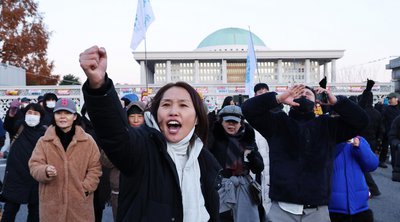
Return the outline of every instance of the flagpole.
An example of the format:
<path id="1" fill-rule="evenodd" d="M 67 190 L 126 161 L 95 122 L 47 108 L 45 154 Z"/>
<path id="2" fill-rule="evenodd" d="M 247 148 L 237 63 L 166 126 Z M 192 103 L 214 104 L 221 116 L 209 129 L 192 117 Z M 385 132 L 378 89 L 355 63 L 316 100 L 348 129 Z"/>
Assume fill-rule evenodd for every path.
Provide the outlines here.
<path id="1" fill-rule="evenodd" d="M 131 48 L 134 52 L 139 45 L 144 39 L 145 50 L 144 51 L 145 59 L 144 57 L 145 71 L 146 92 L 148 92 L 149 88 L 148 83 L 149 85 L 148 74 L 148 68 L 147 47 L 146 34 L 147 30 L 150 25 L 154 20 L 154 15 L 150 4 L 150 0 L 138 0 L 136 15 L 135 19 L 134 30 L 132 36 L 131 44 Z"/>
<path id="2" fill-rule="evenodd" d="M 251 44 L 254 48 L 254 41 L 253 43 L 252 33 L 250 29 L 250 26 L 248 26 L 248 27 L 250 34 L 250 38 Z M 258 65 L 256 61 L 256 70 L 259 81 L 260 84 L 261 81 L 260 76 L 258 68 Z M 255 50 L 254 51 L 254 55 L 256 55 Z"/>
<path id="3" fill-rule="evenodd" d="M 145 58 L 145 78 L 146 86 L 146 90 L 147 94 L 149 92 L 148 83 L 148 73 L 147 58 L 147 46 L 146 35 L 144 39 L 144 43 L 145 51 L 144 50 Z"/>

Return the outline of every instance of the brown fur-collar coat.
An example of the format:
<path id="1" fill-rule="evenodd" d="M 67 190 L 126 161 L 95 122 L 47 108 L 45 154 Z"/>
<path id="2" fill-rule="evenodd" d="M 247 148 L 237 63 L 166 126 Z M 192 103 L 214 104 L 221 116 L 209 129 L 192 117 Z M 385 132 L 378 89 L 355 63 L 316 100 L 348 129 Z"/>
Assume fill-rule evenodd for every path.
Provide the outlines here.
<path id="1" fill-rule="evenodd" d="M 39 182 L 39 210 L 41 222 L 50 221 L 54 222 L 57 221 L 85 222 L 94 221 L 93 197 L 93 193 L 97 187 L 101 174 L 100 155 L 99 150 L 93 138 L 80 127 L 76 126 L 74 135 L 66 151 L 64 149 L 55 131 L 55 127 L 51 126 L 47 130 L 44 136 L 39 139 L 29 161 L 30 174 Z M 57 176 L 52 178 L 47 177 L 45 170 L 48 165 L 54 166 L 57 171 Z M 90 193 L 87 197 L 85 192 Z"/>

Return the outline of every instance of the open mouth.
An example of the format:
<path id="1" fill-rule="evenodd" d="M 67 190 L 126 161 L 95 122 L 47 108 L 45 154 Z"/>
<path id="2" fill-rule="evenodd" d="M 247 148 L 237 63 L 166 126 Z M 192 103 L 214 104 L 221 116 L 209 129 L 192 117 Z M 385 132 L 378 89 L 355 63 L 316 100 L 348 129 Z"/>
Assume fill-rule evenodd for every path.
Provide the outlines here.
<path id="1" fill-rule="evenodd" d="M 177 133 L 181 127 L 182 126 L 178 121 L 172 120 L 173 121 L 169 121 L 167 124 L 168 129 L 169 133 Z"/>

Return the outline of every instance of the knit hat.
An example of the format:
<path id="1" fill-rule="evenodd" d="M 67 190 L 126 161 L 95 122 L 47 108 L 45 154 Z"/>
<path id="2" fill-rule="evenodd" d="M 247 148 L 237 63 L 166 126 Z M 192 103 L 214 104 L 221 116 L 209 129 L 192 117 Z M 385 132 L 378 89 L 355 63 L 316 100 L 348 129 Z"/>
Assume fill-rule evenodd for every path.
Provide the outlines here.
<path id="1" fill-rule="evenodd" d="M 58 112 L 56 111 L 64 110 L 70 112 L 74 114 L 77 113 L 76 105 L 74 101 L 72 99 L 66 98 L 62 98 L 57 101 L 54 109 L 53 112 Z"/>
<path id="2" fill-rule="evenodd" d="M 400 98 L 399 94 L 395 92 L 391 92 L 393 93 L 389 93 L 387 96 L 387 98 L 390 98 L 388 99 L 393 98 Z"/>
<path id="3" fill-rule="evenodd" d="M 132 114 L 143 114 L 143 113 L 145 109 L 145 103 L 144 103 L 140 101 L 135 101 L 137 102 L 132 102 L 126 107 L 127 109 L 127 114 L 128 116 Z"/>
<path id="4" fill-rule="evenodd" d="M 227 105 L 229 106 L 225 106 L 218 114 L 221 118 L 222 116 L 223 121 L 230 121 L 241 122 L 241 121 L 243 117 L 242 111 L 240 107 L 235 105 Z"/>
<path id="5" fill-rule="evenodd" d="M 23 97 L 21 100 L 21 102 L 30 102 L 30 99 L 26 97 Z"/>
<path id="6" fill-rule="evenodd" d="M 43 94 L 42 96 L 41 94 L 39 97 L 38 95 L 37 101 L 39 102 L 43 102 L 44 98 Z"/>
<path id="7" fill-rule="evenodd" d="M 44 98 L 43 99 L 44 101 L 51 100 L 56 100 L 57 102 L 58 98 L 57 95 L 53 93 L 47 93 L 43 96 Z"/>

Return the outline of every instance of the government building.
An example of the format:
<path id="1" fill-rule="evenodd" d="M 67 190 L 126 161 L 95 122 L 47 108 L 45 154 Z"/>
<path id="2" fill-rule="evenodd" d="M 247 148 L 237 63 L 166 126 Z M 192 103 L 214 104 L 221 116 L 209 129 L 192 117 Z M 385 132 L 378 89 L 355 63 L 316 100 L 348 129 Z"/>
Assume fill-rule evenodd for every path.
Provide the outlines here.
<path id="1" fill-rule="evenodd" d="M 196 49 L 191 51 L 141 52 L 133 52 L 135 62 L 140 63 L 140 84 L 132 85 L 116 85 L 115 87 L 120 97 L 133 93 L 143 100 L 147 100 L 156 93 L 159 88 L 170 82 L 185 81 L 191 84 L 203 97 L 205 102 L 210 110 L 220 106 L 225 96 L 243 95 L 245 91 L 245 81 L 247 50 L 249 38 L 249 31 L 238 28 L 225 28 L 213 32 L 200 42 Z M 257 60 L 257 70 L 254 76 L 254 83 L 263 82 L 268 84 L 271 91 L 282 92 L 295 83 L 303 83 L 310 86 L 317 86 L 319 82 L 325 75 L 328 79 L 328 87 L 336 95 L 357 95 L 361 94 L 366 84 L 365 79 L 355 83 L 342 83 L 336 82 L 336 61 L 344 56 L 344 50 L 273 50 L 266 45 L 260 37 L 252 33 L 252 39 Z M 70 98 L 75 100 L 79 105 L 83 105 L 81 86 L 21 86 L 22 83 L 15 82 L 14 85 L 4 85 L 0 87 L 0 118 L 3 118 L 12 100 L 26 97 L 36 102 L 37 96 L 50 92 L 54 93 L 60 98 Z M 389 93 L 394 91 L 394 83 L 376 83 L 373 89 L 376 103 Z M 400 75 L 398 75 L 398 59 L 389 64 L 387 69 L 393 69 L 394 80 L 400 88 Z M 16 77 L 14 75 L 1 72 L 4 78 Z"/>
<path id="2" fill-rule="evenodd" d="M 134 58 L 140 65 L 140 85 L 148 87 L 148 94 L 154 94 L 160 86 L 170 82 L 184 81 L 191 84 L 198 92 L 204 96 L 209 109 L 221 105 L 224 98 L 228 95 L 236 95 L 245 93 L 246 62 L 249 37 L 249 31 L 239 28 L 223 28 L 210 34 L 200 42 L 197 48 L 192 51 L 133 52 Z M 361 80 L 357 83 L 336 83 L 336 61 L 344 56 L 344 50 L 271 50 L 259 36 L 251 34 L 257 61 L 257 69 L 254 75 L 254 84 L 261 82 L 267 83 L 272 91 L 280 92 L 284 91 L 292 84 L 301 83 L 311 86 L 317 86 L 319 81 L 326 76 L 328 80 L 328 87 L 334 94 L 349 95 L 361 95 L 367 80 Z M 393 91 L 392 83 L 377 83 L 373 89 L 376 101 Z M 137 92 L 144 89 L 136 89 Z"/>
<path id="3" fill-rule="evenodd" d="M 184 81 L 196 84 L 244 84 L 246 71 L 246 61 L 249 36 L 249 31 L 238 28 L 225 28 L 216 31 L 207 36 L 198 46 L 195 50 L 178 52 L 174 51 L 158 52 L 134 52 L 134 58 L 141 66 L 141 84 L 164 84 L 169 82 Z M 254 82 L 265 82 L 271 85 L 277 84 L 302 83 L 313 85 L 317 83 L 326 75 L 331 83 L 336 82 L 336 60 L 341 58 L 345 50 L 272 50 L 256 35 L 252 32 L 252 38 L 257 61 L 257 71 L 254 77 Z"/>

